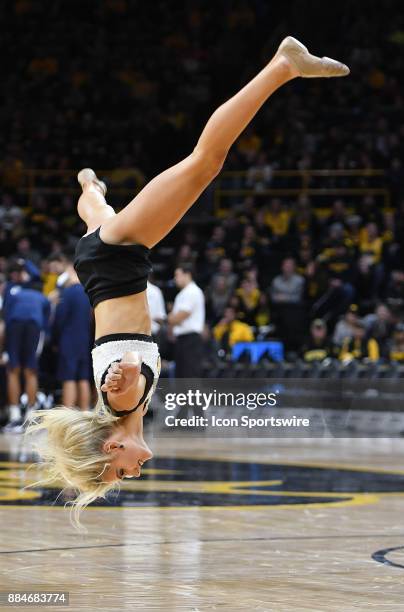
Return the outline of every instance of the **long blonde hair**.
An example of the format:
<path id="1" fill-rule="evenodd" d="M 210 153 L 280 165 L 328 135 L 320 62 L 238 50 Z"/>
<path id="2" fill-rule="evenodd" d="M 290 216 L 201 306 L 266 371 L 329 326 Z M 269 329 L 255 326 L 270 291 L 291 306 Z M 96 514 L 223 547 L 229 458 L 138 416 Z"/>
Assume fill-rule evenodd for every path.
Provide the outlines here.
<path id="1" fill-rule="evenodd" d="M 113 433 L 114 425 L 119 419 L 106 412 L 94 411 L 81 411 L 77 409 L 65 407 L 58 407 L 52 409 L 35 412 L 29 420 L 25 435 L 39 434 L 46 432 L 46 436 L 38 436 L 34 443 L 34 450 L 40 455 L 45 473 L 45 477 L 27 486 L 29 487 L 49 485 L 62 480 L 65 484 L 65 488 L 73 488 L 79 495 L 72 501 L 68 501 L 65 505 L 71 504 L 70 520 L 77 529 L 84 530 L 80 520 L 80 515 L 83 509 L 97 498 L 104 498 L 108 492 L 119 487 L 116 483 L 107 483 L 102 481 L 102 476 L 109 464 L 110 460 L 109 456 L 102 451 L 103 442 Z"/>

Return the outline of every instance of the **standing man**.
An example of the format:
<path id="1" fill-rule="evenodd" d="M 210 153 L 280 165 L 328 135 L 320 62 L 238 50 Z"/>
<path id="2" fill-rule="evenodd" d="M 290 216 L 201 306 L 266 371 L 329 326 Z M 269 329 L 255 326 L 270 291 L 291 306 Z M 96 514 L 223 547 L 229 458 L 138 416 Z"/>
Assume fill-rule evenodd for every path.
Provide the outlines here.
<path id="1" fill-rule="evenodd" d="M 176 285 L 180 290 L 175 299 L 172 311 L 167 318 L 176 338 L 175 349 L 176 378 L 197 378 L 201 376 L 202 349 L 202 336 L 205 320 L 205 298 L 202 291 L 193 280 L 191 264 L 183 264 L 176 268 L 174 277 Z"/>
<path id="2" fill-rule="evenodd" d="M 151 331 L 153 336 L 157 336 L 160 330 L 161 326 L 167 318 L 165 303 L 163 294 L 160 288 L 149 281 L 147 283 L 147 297 L 151 320 Z"/>
<path id="3" fill-rule="evenodd" d="M 9 271 L 10 282 L 6 286 L 4 294 L 3 311 L 5 323 L 6 343 L 6 351 L 8 355 L 7 377 L 9 408 L 9 421 L 5 431 L 19 432 L 23 431 L 22 425 L 23 421 L 20 403 L 20 398 L 23 391 L 28 395 L 28 411 L 33 410 L 37 407 L 36 400 L 38 388 L 38 358 L 41 348 L 40 340 L 47 331 L 50 313 L 50 303 L 39 289 L 40 285 L 31 280 L 25 268 L 25 263 L 20 260 L 11 264 Z M 21 388 L 21 376 L 23 376 L 24 389 Z"/>
<path id="4" fill-rule="evenodd" d="M 63 286 L 60 290 L 60 298 L 56 307 L 53 329 L 53 338 L 56 343 L 58 351 L 57 379 L 62 382 L 62 399 L 63 405 L 71 407 L 77 406 L 82 410 L 88 410 L 90 406 L 91 392 L 90 382 L 91 378 L 91 364 L 92 312 L 89 300 L 79 280 L 71 262 L 69 262 L 65 272 L 65 281 Z"/>

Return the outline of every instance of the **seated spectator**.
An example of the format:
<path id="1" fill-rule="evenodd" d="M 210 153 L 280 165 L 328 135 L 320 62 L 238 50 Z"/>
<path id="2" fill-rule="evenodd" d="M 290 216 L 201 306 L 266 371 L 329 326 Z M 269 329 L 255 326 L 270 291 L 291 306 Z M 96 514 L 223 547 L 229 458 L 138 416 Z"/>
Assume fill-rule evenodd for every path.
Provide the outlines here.
<path id="1" fill-rule="evenodd" d="M 12 230 L 16 222 L 21 220 L 24 216 L 23 210 L 18 206 L 15 203 L 12 198 L 9 194 L 6 193 L 2 195 L 0 202 L 0 222 L 2 226 L 5 230 Z"/>
<path id="2" fill-rule="evenodd" d="M 352 361 L 354 359 L 362 361 L 363 360 L 371 362 L 375 362 L 379 360 L 380 356 L 378 342 L 373 338 L 368 338 L 366 335 L 366 328 L 364 323 L 360 319 L 353 324 L 353 334 L 351 338 L 345 338 L 342 345 L 339 355 L 339 359 L 344 362 Z"/>
<path id="3" fill-rule="evenodd" d="M 210 251 L 211 249 L 215 251 L 218 257 L 224 257 L 226 254 L 226 233 L 222 226 L 216 225 L 213 230 L 211 237 L 207 243 L 207 247 Z"/>
<path id="4" fill-rule="evenodd" d="M 368 255 L 363 255 L 357 260 L 353 273 L 353 282 L 356 292 L 356 299 L 363 309 L 369 311 L 374 309 L 379 290 L 381 277 Z"/>
<path id="5" fill-rule="evenodd" d="M 336 321 L 339 315 L 344 312 L 353 300 L 355 294 L 355 290 L 352 281 L 354 260 L 351 252 L 342 241 L 332 247 L 325 249 L 318 259 L 319 262 L 327 272 L 328 280 L 328 286 L 326 291 L 313 306 L 313 311 L 317 317 L 324 317 L 332 323 Z"/>
<path id="6" fill-rule="evenodd" d="M 265 222 L 265 211 L 262 209 L 256 211 L 253 219 L 255 231 L 256 238 L 259 248 L 260 255 L 265 258 L 270 252 L 269 248 L 271 244 L 272 240 L 272 233 L 270 227 L 267 226 Z"/>
<path id="7" fill-rule="evenodd" d="M 356 250 L 358 249 L 361 235 L 361 218 L 357 215 L 349 215 L 346 220 L 346 237 L 355 249 Z"/>
<path id="8" fill-rule="evenodd" d="M 240 300 L 241 308 L 244 314 L 244 320 L 249 324 L 254 325 L 255 318 L 259 303 L 261 293 L 257 281 L 250 277 L 251 278 L 244 278 L 240 287 L 236 291 L 236 295 Z"/>
<path id="9" fill-rule="evenodd" d="M 236 318 L 236 310 L 230 306 L 225 309 L 224 316 L 214 328 L 213 333 L 216 340 L 226 352 L 230 349 L 238 342 L 250 342 L 254 340 L 254 335 L 250 326 Z"/>
<path id="10" fill-rule="evenodd" d="M 394 328 L 394 321 L 390 309 L 384 304 L 379 304 L 376 308 L 374 313 L 365 316 L 363 320 L 366 327 L 367 333 L 369 336 L 376 339 L 380 348 L 381 354 L 384 355 L 387 348 L 387 343 L 393 332 Z"/>
<path id="11" fill-rule="evenodd" d="M 357 213 L 362 219 L 363 223 L 367 224 L 370 223 L 375 223 L 377 227 L 383 230 L 384 228 L 384 223 L 383 216 L 380 210 L 380 207 L 373 196 L 369 195 L 364 197 L 357 208 Z"/>
<path id="12" fill-rule="evenodd" d="M 355 304 L 351 304 L 346 312 L 343 317 L 337 323 L 334 330 L 333 338 L 333 342 L 336 346 L 340 347 L 343 345 L 344 341 L 353 337 L 354 326 L 358 320 L 358 306 Z"/>
<path id="13" fill-rule="evenodd" d="M 243 260 L 248 260 L 251 262 L 255 261 L 259 253 L 259 247 L 256 234 L 255 228 L 251 225 L 247 225 L 244 230 L 239 250 L 239 258 Z"/>
<path id="14" fill-rule="evenodd" d="M 301 196 L 297 202 L 295 211 L 291 219 L 289 227 L 289 233 L 291 241 L 293 242 L 300 241 L 301 234 L 308 234 L 313 242 L 316 242 L 318 238 L 320 227 L 318 219 L 312 210 L 309 199 L 305 196 Z"/>
<path id="15" fill-rule="evenodd" d="M 389 283 L 388 284 L 386 292 L 386 302 L 389 307 L 395 315 L 400 317 L 404 316 L 404 270 L 398 269 L 392 271 Z"/>
<path id="16" fill-rule="evenodd" d="M 215 323 L 222 315 L 229 301 L 233 291 L 232 287 L 228 285 L 226 277 L 223 275 L 215 274 L 209 287 L 206 292 L 207 302 L 207 308 L 208 318 Z"/>
<path id="17" fill-rule="evenodd" d="M 396 324 L 391 342 L 390 343 L 388 354 L 389 359 L 394 362 L 404 363 L 404 323 L 403 322 Z"/>
<path id="18" fill-rule="evenodd" d="M 338 199 L 333 202 L 330 215 L 326 218 L 325 222 L 327 226 L 331 226 L 337 223 L 342 225 L 345 230 L 347 222 L 347 213 L 346 209 L 345 204 L 342 200 Z"/>
<path id="19" fill-rule="evenodd" d="M 270 293 L 272 302 L 276 304 L 297 304 L 302 303 L 304 287 L 304 277 L 296 273 L 296 267 L 295 260 L 290 257 L 283 259 L 281 269 L 282 273 L 274 278 L 270 287 Z"/>
<path id="20" fill-rule="evenodd" d="M 179 267 L 184 264 L 189 264 L 194 267 L 197 255 L 197 253 L 187 244 L 183 244 L 180 248 L 177 256 L 175 261 L 174 268 Z"/>
<path id="21" fill-rule="evenodd" d="M 289 226 L 290 217 L 290 213 L 282 207 L 281 201 L 279 198 L 275 198 L 270 201 L 269 207 L 265 210 L 265 223 L 270 228 L 275 239 L 283 238 L 287 234 Z"/>
<path id="22" fill-rule="evenodd" d="M 359 248 L 360 253 L 364 255 L 368 255 L 373 265 L 379 264 L 382 258 L 384 241 L 380 233 L 377 225 L 373 222 L 366 224 L 366 227 L 361 230 Z"/>
<path id="23" fill-rule="evenodd" d="M 41 256 L 39 252 L 35 249 L 33 249 L 31 245 L 31 241 L 26 237 L 21 237 L 17 242 L 15 254 L 16 257 L 26 260 L 29 260 L 39 267 L 41 260 Z"/>
<path id="24" fill-rule="evenodd" d="M 256 311 L 255 318 L 255 325 L 259 328 L 265 328 L 269 325 L 271 321 L 270 312 L 269 301 L 268 297 L 265 293 L 261 293 Z"/>
<path id="25" fill-rule="evenodd" d="M 263 152 L 260 152 L 255 162 L 248 169 L 246 182 L 247 186 L 257 192 L 263 191 L 269 188 L 272 180 L 273 172 L 273 167 L 268 161 L 267 154 Z"/>
<path id="26" fill-rule="evenodd" d="M 333 348 L 328 336 L 326 323 L 321 319 L 315 319 L 310 326 L 310 336 L 302 348 L 301 355 L 305 362 L 320 362 L 333 356 Z"/>
<path id="27" fill-rule="evenodd" d="M 234 272 L 234 268 L 232 260 L 228 258 L 223 258 L 218 262 L 217 272 L 213 275 L 212 280 L 212 285 L 215 281 L 216 276 L 222 276 L 225 280 L 227 289 L 229 293 L 233 292 L 236 286 L 238 279 L 238 275 Z"/>

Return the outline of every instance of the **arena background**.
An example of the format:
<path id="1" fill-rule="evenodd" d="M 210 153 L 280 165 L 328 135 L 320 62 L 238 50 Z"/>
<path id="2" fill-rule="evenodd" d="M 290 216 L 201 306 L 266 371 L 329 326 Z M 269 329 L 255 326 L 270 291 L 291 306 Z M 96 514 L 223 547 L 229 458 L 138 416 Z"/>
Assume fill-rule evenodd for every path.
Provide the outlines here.
<path id="1" fill-rule="evenodd" d="M 404 337 L 404 90 L 404 17 L 401 2 L 303 1 L 140 2 L 136 0 L 62 1 L 12 0 L 0 3 L 2 96 L 0 105 L 0 279 L 3 296 L 15 282 L 15 268 L 40 270 L 32 286 L 48 297 L 54 314 L 58 296 L 57 282 L 85 229 L 76 212 L 78 169 L 91 166 L 108 185 L 108 202 L 119 211 L 152 177 L 190 153 L 209 115 L 263 66 L 285 35 L 291 34 L 308 43 L 312 52 L 342 59 L 352 70 L 348 79 L 297 80 L 273 95 L 232 149 L 222 172 L 173 232 L 153 250 L 153 282 L 162 289 L 168 312 L 177 292 L 173 278 L 176 266 L 190 263 L 205 294 L 207 318 L 204 334 L 203 378 L 225 385 L 246 378 L 255 390 L 280 388 L 288 411 L 300 410 L 313 417 L 312 439 L 284 440 L 214 439 L 202 428 L 164 436 L 158 416 L 162 392 L 155 397 L 153 429 L 158 452 L 143 485 L 125 484 L 121 497 L 94 506 L 87 550 L 79 557 L 66 515 L 46 513 L 60 491 L 52 489 L 29 495 L 21 491 L 27 481 L 23 470 L 33 457 L 22 443 L 22 426 L 1 435 L 1 510 L 10 529 L 3 539 L 2 589 L 35 585 L 70 588 L 79 610 L 93 607 L 70 565 L 69 554 L 88 578 L 86 585 L 100 609 L 121 609 L 128 601 L 142 609 L 207 609 L 320 610 L 364 610 L 372 601 L 385 611 L 402 601 L 400 582 L 378 572 L 378 564 L 402 569 L 402 445 L 403 419 Z M 61 402 L 61 386 L 56 369 L 59 348 L 51 317 L 41 343 L 38 408 Z M 158 332 L 163 362 L 163 392 L 175 376 L 173 336 L 165 323 Z M 8 425 L 6 322 L 2 320 L 0 379 L 1 424 Z M 294 299 L 278 299 L 274 281 L 281 274 L 297 274 Z M 113 510 L 119 509 L 127 533 L 140 547 L 123 542 Z M 110 568 L 101 565 L 96 555 L 99 546 L 112 547 Z M 37 565 L 24 573 L 23 552 L 37 555 Z M 337 569 L 329 574 L 326 545 L 317 538 L 327 538 Z M 159 555 L 169 555 L 173 544 L 177 559 L 161 570 Z M 63 550 L 58 574 L 44 551 L 57 555 Z M 128 576 L 145 560 L 152 572 Z M 245 574 L 230 570 L 236 557 L 243 561 Z M 284 513 L 288 506 L 294 506 L 294 529 Z M 145 527 L 143 505 L 152 518 L 149 532 Z M 110 570 L 125 575 L 116 584 Z M 264 564 L 275 577 L 271 588 Z M 230 518 L 223 507 L 238 508 Z M 167 583 L 175 572 L 174 591 Z M 18 580 L 9 576 L 21 568 Z"/>

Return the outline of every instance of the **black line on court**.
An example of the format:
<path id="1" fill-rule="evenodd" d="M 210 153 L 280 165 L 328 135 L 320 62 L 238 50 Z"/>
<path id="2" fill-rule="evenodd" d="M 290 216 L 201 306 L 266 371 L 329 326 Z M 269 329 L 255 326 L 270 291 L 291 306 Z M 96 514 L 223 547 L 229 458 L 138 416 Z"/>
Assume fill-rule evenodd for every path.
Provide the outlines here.
<path id="1" fill-rule="evenodd" d="M 372 559 L 380 563 L 394 567 L 401 568 L 399 569 L 404 569 L 404 565 L 391 561 L 385 557 L 386 555 L 392 552 L 399 550 L 403 550 L 404 546 L 400 546 L 396 547 L 393 547 L 377 551 L 372 554 Z"/>
<path id="2" fill-rule="evenodd" d="M 344 539 L 392 537 L 404 537 L 404 534 L 352 534 L 350 535 L 320 536 L 284 536 L 241 538 L 218 538 L 191 540 L 177 540 L 156 542 L 130 543 L 118 543 L 64 547 L 58 547 L 16 550 L 0 551 L 0 555 L 5 554 L 16 554 L 42 552 L 49 552 L 73 550 L 128 547 L 150 545 L 150 546 L 169 545 L 192 544 L 196 542 L 202 543 L 233 542 L 277 541 L 316 540 L 331 540 Z M 403 548 L 404 546 L 377 551 L 372 558 L 379 553 L 386 553 Z M 383 561 L 375 558 L 374 560 L 391 565 L 395 565 L 398 567 L 404 567 L 387 560 Z"/>

